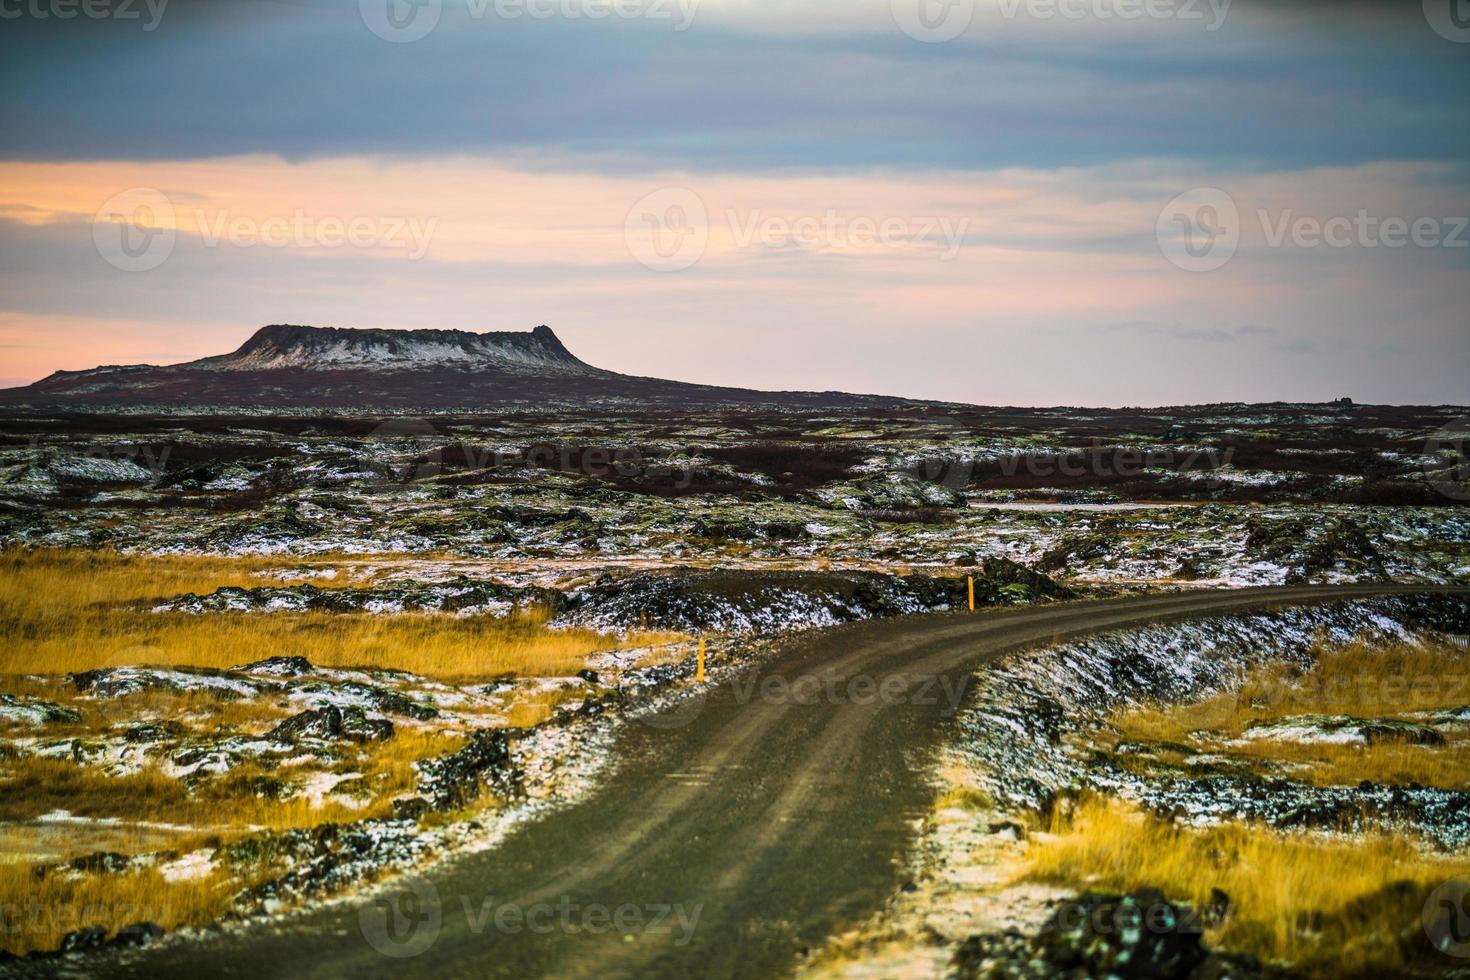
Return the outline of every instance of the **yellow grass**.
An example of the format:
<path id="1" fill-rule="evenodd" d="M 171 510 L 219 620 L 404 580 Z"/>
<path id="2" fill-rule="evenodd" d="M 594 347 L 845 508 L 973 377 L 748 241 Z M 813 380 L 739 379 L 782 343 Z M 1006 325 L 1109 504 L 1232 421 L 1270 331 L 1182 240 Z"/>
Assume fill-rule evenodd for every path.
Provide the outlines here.
<path id="1" fill-rule="evenodd" d="M 1295 775 L 1315 785 L 1324 786 L 1356 784 L 1364 780 L 1379 784 L 1406 786 L 1412 783 L 1454 790 L 1470 790 L 1470 739 L 1449 739 L 1443 746 L 1423 746 L 1394 743 L 1383 743 L 1369 746 L 1295 743 L 1264 740 L 1232 748 L 1231 754 L 1296 766 Z"/>
<path id="2" fill-rule="evenodd" d="M 185 592 L 207 593 L 223 585 L 256 586 L 263 583 L 248 573 L 273 565 L 268 558 L 228 559 L 189 557 L 132 557 L 103 552 L 8 550 L 0 554 L 0 674 L 73 672 L 123 664 L 178 665 L 225 668 L 275 655 L 302 655 L 318 666 L 395 668 L 440 678 L 477 679 L 506 674 L 563 675 L 575 672 L 591 652 L 674 641 L 677 634 L 643 632 L 619 637 L 583 629 L 547 629 L 545 615 L 532 611 L 501 618 L 485 616 L 333 614 L 156 614 L 140 606 Z"/>
<path id="3" fill-rule="evenodd" d="M 11 550 L 0 552 L 0 691 L 67 703 L 78 699 L 69 687 L 30 674 L 52 675 L 119 665 L 167 665 L 226 668 L 276 655 L 301 655 L 320 666 L 392 668 L 465 683 L 510 674 L 557 677 L 578 671 L 592 652 L 673 642 L 677 634 L 641 632 L 619 637 L 580 629 L 550 630 L 544 614 L 530 611 L 504 618 L 417 614 L 158 614 L 147 611 L 154 602 L 186 592 L 207 593 L 225 585 L 251 587 L 268 583 L 254 573 L 281 566 L 277 558 L 129 557 L 109 552 Z M 278 801 L 258 793 L 261 779 L 298 780 L 305 772 L 254 761 L 189 789 L 153 768 L 115 778 L 65 759 L 0 756 L 0 821 L 11 822 L 0 845 L 23 862 L 55 851 L 56 834 L 25 821 L 62 808 L 78 816 L 118 818 L 111 842 L 126 839 L 126 827 L 138 827 L 136 847 L 117 846 L 132 853 L 156 849 L 162 837 L 172 846 L 212 846 L 250 833 L 388 816 L 392 798 L 416 789 L 415 761 L 451 752 L 464 743 L 460 735 L 401 727 L 388 742 L 349 747 L 331 769 L 342 775 L 359 772 L 365 806 L 355 807 L 329 799 L 317 808 L 304 795 Z M 64 933 L 84 925 L 120 926 L 145 919 L 169 928 L 215 920 L 244 883 L 240 868 L 185 882 L 168 883 L 153 869 L 67 881 L 64 876 L 36 877 L 28 864 L 0 861 L 0 947 L 13 952 L 54 947 Z M 205 692 L 144 691 L 121 699 L 86 699 L 82 723 L 48 725 L 47 736 L 76 737 L 146 718 L 180 719 L 196 730 L 262 733 L 295 708 L 284 699 L 224 700 Z M 564 693 L 552 692 L 512 706 L 509 724 L 526 725 L 544 720 Z M 177 825 L 188 830 L 141 829 L 148 821 Z M 96 849 L 95 833 L 76 853 Z"/>
<path id="4" fill-rule="evenodd" d="M 1026 878 L 1071 886 L 1118 890 L 1156 886 L 1172 899 L 1202 908 L 1209 903 L 1212 888 L 1220 888 L 1231 897 L 1234 909 L 1223 925 L 1206 934 L 1206 940 L 1226 949 L 1249 952 L 1270 961 L 1294 964 L 1317 976 L 1372 975 L 1404 964 L 1398 934 L 1418 935 L 1423 906 L 1430 892 L 1445 881 L 1470 874 L 1470 858 L 1429 856 L 1399 837 L 1373 836 L 1355 842 L 1335 842 L 1236 824 L 1203 830 L 1181 829 L 1115 802 L 1092 799 L 1081 803 L 1072 818 L 1054 823 L 1050 835 L 1039 835 L 1029 852 Z"/>
<path id="5" fill-rule="evenodd" d="M 1121 708 L 1110 720 L 1119 738 L 1155 742 L 1191 743 L 1223 754 L 1291 766 L 1294 775 L 1318 785 L 1354 784 L 1363 780 L 1404 786 L 1412 782 L 1451 789 L 1470 789 L 1470 733 L 1448 733 L 1444 746 L 1424 746 L 1385 742 L 1370 746 L 1295 742 L 1265 739 L 1222 747 L 1212 742 L 1236 739 L 1253 724 L 1302 715 L 1348 715 L 1365 719 L 1403 718 L 1416 712 L 1470 705 L 1470 659 L 1464 652 L 1448 646 L 1399 644 L 1383 648 L 1359 644 L 1322 651 L 1311 671 L 1277 663 L 1246 675 L 1239 689 L 1191 704 Z"/>
<path id="6" fill-rule="evenodd" d="M 1235 738 L 1252 723 L 1305 714 L 1348 714 L 1368 718 L 1397 718 L 1412 712 L 1470 704 L 1470 654 L 1449 646 L 1400 644 L 1382 648 L 1358 643 L 1345 648 L 1321 650 L 1314 667 L 1309 672 L 1290 664 L 1273 664 L 1249 673 L 1237 692 L 1228 692 L 1188 705 L 1126 709 L 1120 723 L 1133 738 L 1178 741 L 1196 730 L 1210 730 Z"/>
<path id="7" fill-rule="evenodd" d="M 71 880 L 61 874 L 38 878 L 29 866 L 0 864 L 0 949 L 20 954 L 32 949 L 54 949 L 66 933 L 81 927 L 102 926 L 111 931 L 137 922 L 152 922 L 167 929 L 203 924 L 216 919 L 228 908 L 229 899 L 238 885 L 221 872 L 200 878 L 169 883 L 157 869 L 141 869 L 110 875 L 93 875 Z"/>
<path id="8" fill-rule="evenodd" d="M 149 766 L 132 775 L 108 776 L 68 760 L 29 756 L 0 763 L 0 820 L 23 821 L 60 809 L 81 817 L 112 818 L 124 821 L 155 821 L 215 831 L 261 828 L 280 829 L 311 826 L 328 821 L 347 821 L 388 814 L 388 803 L 371 808 L 354 808 L 329 801 L 315 808 L 304 795 L 280 801 L 260 795 L 252 779 L 277 776 L 290 782 L 290 770 L 274 773 L 248 763 L 201 783 L 197 792 L 187 792 L 182 783 Z"/>

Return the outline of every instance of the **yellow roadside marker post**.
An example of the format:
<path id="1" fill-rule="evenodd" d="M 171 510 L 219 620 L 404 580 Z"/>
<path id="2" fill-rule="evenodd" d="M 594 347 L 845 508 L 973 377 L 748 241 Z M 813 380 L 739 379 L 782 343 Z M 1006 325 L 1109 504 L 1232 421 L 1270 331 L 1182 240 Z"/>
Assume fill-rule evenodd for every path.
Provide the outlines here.
<path id="1" fill-rule="evenodd" d="M 975 610 L 975 593 L 974 580 L 973 576 L 967 576 L 968 586 L 968 601 L 969 611 L 972 612 Z"/>
<path id="2" fill-rule="evenodd" d="M 705 638 L 700 638 L 698 645 L 697 678 L 697 682 L 703 682 L 705 678 Z"/>

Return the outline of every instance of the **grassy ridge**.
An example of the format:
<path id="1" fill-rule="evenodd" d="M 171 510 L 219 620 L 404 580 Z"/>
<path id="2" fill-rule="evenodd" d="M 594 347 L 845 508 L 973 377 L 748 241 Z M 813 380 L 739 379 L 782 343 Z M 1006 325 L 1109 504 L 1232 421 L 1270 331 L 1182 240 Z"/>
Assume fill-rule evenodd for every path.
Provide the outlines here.
<path id="1" fill-rule="evenodd" d="M 1420 917 L 1435 887 L 1470 874 L 1470 856 L 1435 852 L 1406 832 L 1358 835 L 1279 831 L 1236 821 L 1206 828 L 1179 826 L 1119 801 L 1089 795 L 1070 812 L 1054 815 L 1033 839 L 1023 878 L 1072 886 L 1120 890 L 1155 886 L 1175 900 L 1206 907 L 1216 887 L 1230 895 L 1233 912 L 1205 937 L 1222 948 L 1244 952 L 1318 976 L 1380 976 L 1402 970 L 1426 948 Z M 1411 719 L 1416 714 L 1467 705 L 1467 655 L 1459 649 L 1431 644 L 1358 645 L 1318 650 L 1313 668 L 1275 663 L 1248 673 L 1236 689 L 1190 704 L 1128 706 L 1114 713 L 1097 737 L 1099 743 L 1144 742 L 1180 758 L 1201 752 L 1235 759 L 1269 775 L 1280 772 L 1316 785 L 1354 785 L 1363 782 L 1470 789 L 1470 730 L 1445 726 L 1443 745 L 1408 744 L 1390 740 L 1366 744 L 1241 738 L 1252 725 L 1308 716 L 1346 715 L 1361 719 Z"/>
<path id="2" fill-rule="evenodd" d="M 144 719 L 181 719 L 195 732 L 263 733 L 301 706 L 279 698 L 224 700 L 207 691 L 149 690 L 118 698 L 92 700 L 55 681 L 54 675 L 110 666 L 142 665 L 226 668 L 276 655 L 300 655 L 326 668 L 364 667 L 403 670 L 460 683 L 507 675 L 564 676 L 577 672 L 592 652 L 660 644 L 680 637 L 664 633 L 603 634 L 583 629 L 548 629 L 545 615 L 530 611 L 503 617 L 436 614 L 228 613 L 199 615 L 149 612 L 153 602 L 185 592 L 206 593 L 223 586 L 254 587 L 266 581 L 258 573 L 281 568 L 281 559 L 122 555 L 115 552 L 0 551 L 0 693 L 35 696 L 78 709 L 81 721 L 48 723 L 46 738 L 85 738 Z M 372 792 L 356 806 L 328 798 L 317 805 L 302 793 L 282 800 L 260 792 L 260 785 L 283 773 L 253 759 L 189 788 L 154 765 L 115 777 L 75 760 L 0 751 L 0 949 L 15 953 L 54 948 L 65 933 L 83 926 L 119 927 L 145 919 L 170 929 L 212 921 L 227 911 L 237 891 L 273 873 L 271 867 L 216 869 L 170 881 L 154 866 L 107 874 L 35 874 L 37 840 L 62 831 L 32 821 L 57 809 L 81 818 L 118 821 L 79 829 L 111 828 L 109 848 L 144 854 L 165 845 L 180 854 L 214 847 L 249 834 L 391 815 L 391 799 L 415 790 L 414 761 L 452 752 L 465 743 L 458 731 L 427 731 L 403 723 L 391 740 L 341 748 L 332 772 L 356 775 Z M 483 725 L 531 726 L 547 719 L 563 691 L 525 692 L 502 717 L 486 717 Z M 25 722 L 0 723 L 0 733 L 29 737 L 39 732 Z M 68 856 L 97 848 L 96 838 L 68 849 Z M 488 796 L 474 805 L 496 805 Z"/>
<path id="3" fill-rule="evenodd" d="M 152 613 L 146 603 L 187 592 L 206 593 L 223 586 L 255 587 L 263 581 L 250 573 L 281 566 L 279 559 L 125 556 L 110 552 L 0 551 L 0 674 L 77 672 L 107 666 L 148 664 L 226 668 L 276 655 L 302 655 L 318 666 L 391 668 L 446 679 L 469 680 L 511 674 L 549 676 L 573 674 L 590 653 L 615 648 L 650 645 L 679 639 L 673 634 L 645 632 L 620 637 L 585 629 L 547 629 L 545 613 L 527 611 L 504 617 L 427 614 L 394 615 L 314 613 L 222 614 Z"/>
<path id="4" fill-rule="evenodd" d="M 1220 888 L 1232 898 L 1232 913 L 1205 937 L 1222 948 L 1252 953 L 1267 961 L 1286 962 L 1317 976 L 1371 975 L 1403 966 L 1405 950 L 1400 934 L 1414 937 L 1429 893 L 1445 881 L 1470 874 L 1470 857 L 1429 854 L 1402 837 L 1374 836 L 1356 840 L 1333 840 L 1317 836 L 1290 836 L 1237 823 L 1201 830 L 1182 828 L 1114 802 L 1096 799 L 1083 802 L 1070 817 L 1057 819 L 1028 853 L 1029 879 L 1121 891 L 1149 885 L 1201 909 L 1209 904 L 1213 888 Z"/>

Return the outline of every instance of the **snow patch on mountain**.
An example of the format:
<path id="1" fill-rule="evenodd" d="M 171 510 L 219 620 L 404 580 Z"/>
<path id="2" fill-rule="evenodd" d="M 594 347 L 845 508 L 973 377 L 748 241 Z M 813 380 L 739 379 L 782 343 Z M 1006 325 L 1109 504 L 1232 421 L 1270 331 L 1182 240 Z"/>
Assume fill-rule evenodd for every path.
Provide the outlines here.
<path id="1" fill-rule="evenodd" d="M 437 367 L 492 368 L 504 371 L 587 375 L 601 373 L 570 354 L 550 328 L 542 325 L 529 332 L 496 332 L 478 333 L 454 330 L 389 330 L 332 328 L 286 325 L 265 326 L 231 354 L 207 358 L 183 366 L 222 371 L 254 371 L 290 368 L 317 370 L 365 369 L 406 370 Z"/>

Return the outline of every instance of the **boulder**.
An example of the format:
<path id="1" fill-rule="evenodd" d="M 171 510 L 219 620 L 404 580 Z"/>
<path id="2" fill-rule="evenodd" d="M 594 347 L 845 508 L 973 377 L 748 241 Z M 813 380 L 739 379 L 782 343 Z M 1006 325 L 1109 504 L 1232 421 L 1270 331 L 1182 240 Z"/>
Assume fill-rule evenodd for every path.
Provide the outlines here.
<path id="1" fill-rule="evenodd" d="M 111 947 L 135 947 L 151 945 L 161 939 L 165 932 L 163 928 L 152 922 L 140 922 L 128 925 L 119 929 L 114 937 L 107 945 Z"/>
<path id="2" fill-rule="evenodd" d="M 1088 974 L 1152 980 L 1187 977 L 1208 955 L 1201 941 L 1202 925 L 1191 909 L 1173 904 L 1157 889 L 1144 888 L 1122 895 L 1087 892 L 1076 900 L 1060 903 L 1034 940 L 1035 950 L 1057 971 L 1083 970 Z"/>
<path id="3" fill-rule="evenodd" d="M 101 949 L 105 945 L 107 930 L 103 927 L 86 927 L 69 932 L 63 936 L 58 948 L 59 952 L 63 954 L 85 953 Z"/>
<path id="4" fill-rule="evenodd" d="M 277 656 L 233 668 L 234 671 L 284 677 L 295 677 L 314 672 L 314 667 L 304 656 Z"/>
<path id="5" fill-rule="evenodd" d="M 344 710 L 332 704 L 322 708 L 306 710 L 283 721 L 266 733 L 265 738 L 280 742 L 292 742 L 304 738 L 327 740 L 345 740 L 355 742 L 384 741 L 392 738 L 395 730 L 392 722 L 386 719 L 368 718 L 361 709 L 350 707 Z"/>
<path id="6" fill-rule="evenodd" d="M 487 785 L 502 798 L 514 798 L 522 795 L 523 774 L 511 757 L 509 733 L 502 729 L 482 729 L 474 732 L 466 746 L 448 755 L 418 763 L 417 767 L 421 776 L 419 790 L 435 811 L 444 811 L 457 809 L 478 798 Z"/>

